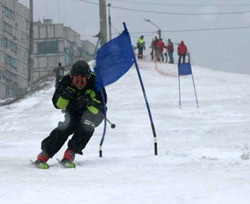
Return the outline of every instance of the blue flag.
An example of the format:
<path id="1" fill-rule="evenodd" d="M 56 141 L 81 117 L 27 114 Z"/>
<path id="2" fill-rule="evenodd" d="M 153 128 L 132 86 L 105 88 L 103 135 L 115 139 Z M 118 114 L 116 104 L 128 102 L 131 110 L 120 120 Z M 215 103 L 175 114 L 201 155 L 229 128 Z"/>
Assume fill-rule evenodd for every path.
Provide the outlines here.
<path id="1" fill-rule="evenodd" d="M 135 57 L 131 42 L 130 36 L 124 24 L 125 30 L 117 37 L 113 39 L 104 45 L 99 49 L 98 48 L 96 59 L 96 66 L 94 70 L 94 71 L 96 75 L 96 86 L 98 91 L 100 91 L 103 87 L 115 82 L 116 81 L 126 73 L 131 67 L 135 61 Z"/>
<path id="2" fill-rule="evenodd" d="M 188 75 L 192 74 L 191 64 L 189 62 L 187 63 L 182 63 L 178 64 L 178 71 L 179 75 Z"/>

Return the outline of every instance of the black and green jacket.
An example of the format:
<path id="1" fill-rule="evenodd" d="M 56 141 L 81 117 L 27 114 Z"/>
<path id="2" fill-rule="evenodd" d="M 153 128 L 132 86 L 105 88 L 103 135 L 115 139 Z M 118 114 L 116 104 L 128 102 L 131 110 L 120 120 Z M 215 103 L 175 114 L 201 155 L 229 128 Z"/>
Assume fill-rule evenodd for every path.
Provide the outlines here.
<path id="1" fill-rule="evenodd" d="M 89 106 L 86 106 L 86 110 L 88 110 L 92 113 L 94 114 L 98 114 L 99 112 L 103 112 L 103 106 L 104 106 L 102 102 L 101 93 L 100 92 L 96 90 L 95 83 L 95 76 L 94 72 L 91 72 L 91 75 L 86 86 L 81 90 L 79 90 L 73 85 L 71 80 L 70 73 L 68 73 L 60 80 L 53 96 L 52 101 L 55 107 L 55 108 L 62 109 L 66 110 L 72 113 L 76 113 L 77 111 L 75 108 L 74 103 L 76 98 L 81 95 L 89 95 L 91 98 L 93 103 Z M 68 100 L 62 97 L 61 94 L 63 89 L 69 89 L 73 90 L 74 94 L 72 98 L 73 99 Z M 104 97 L 105 103 L 107 102 L 107 98 L 105 89 L 103 88 Z"/>

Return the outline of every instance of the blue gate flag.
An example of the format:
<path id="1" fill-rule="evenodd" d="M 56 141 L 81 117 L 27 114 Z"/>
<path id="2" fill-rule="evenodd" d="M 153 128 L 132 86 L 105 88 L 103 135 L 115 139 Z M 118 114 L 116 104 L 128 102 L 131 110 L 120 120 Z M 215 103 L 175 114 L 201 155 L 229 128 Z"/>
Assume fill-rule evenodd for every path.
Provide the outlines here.
<path id="1" fill-rule="evenodd" d="M 96 59 L 96 65 L 94 71 L 96 75 L 96 87 L 99 92 L 103 87 L 113 83 L 116 81 L 126 73 L 131 67 L 135 61 L 135 57 L 131 42 L 130 35 L 124 23 L 124 31 L 117 37 L 111 40 L 100 48 L 97 52 Z"/>
<path id="2" fill-rule="evenodd" d="M 178 66 L 178 71 L 179 75 L 188 75 L 192 74 L 192 71 L 190 62 L 186 63 L 179 63 Z"/>

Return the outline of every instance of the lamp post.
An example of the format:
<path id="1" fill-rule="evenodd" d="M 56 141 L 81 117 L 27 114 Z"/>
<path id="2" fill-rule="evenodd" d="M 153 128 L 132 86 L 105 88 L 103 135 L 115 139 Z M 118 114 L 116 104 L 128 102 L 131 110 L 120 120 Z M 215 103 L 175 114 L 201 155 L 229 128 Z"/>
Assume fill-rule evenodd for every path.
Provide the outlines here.
<path id="1" fill-rule="evenodd" d="M 149 19 L 144 19 L 145 21 L 150 23 L 156 27 L 157 27 L 158 30 L 157 30 L 159 38 L 160 40 L 161 38 L 161 28 L 160 30 L 159 26 L 154 23 Z"/>

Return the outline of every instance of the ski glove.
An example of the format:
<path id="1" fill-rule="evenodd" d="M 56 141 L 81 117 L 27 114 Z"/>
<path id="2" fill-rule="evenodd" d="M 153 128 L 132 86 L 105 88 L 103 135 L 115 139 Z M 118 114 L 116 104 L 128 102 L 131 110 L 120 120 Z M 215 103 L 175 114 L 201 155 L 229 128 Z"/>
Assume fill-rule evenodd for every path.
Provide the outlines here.
<path id="1" fill-rule="evenodd" d="M 86 106 L 89 106 L 93 104 L 93 102 L 90 96 L 88 95 L 83 95 L 78 97 L 77 97 L 75 101 L 75 108 L 77 111 L 77 112 L 81 113 L 85 111 L 86 110 Z"/>
<path id="2" fill-rule="evenodd" d="M 73 99 L 75 92 L 75 90 L 69 87 L 68 86 L 65 90 L 65 88 L 60 90 L 60 94 L 64 99 L 71 100 Z"/>

